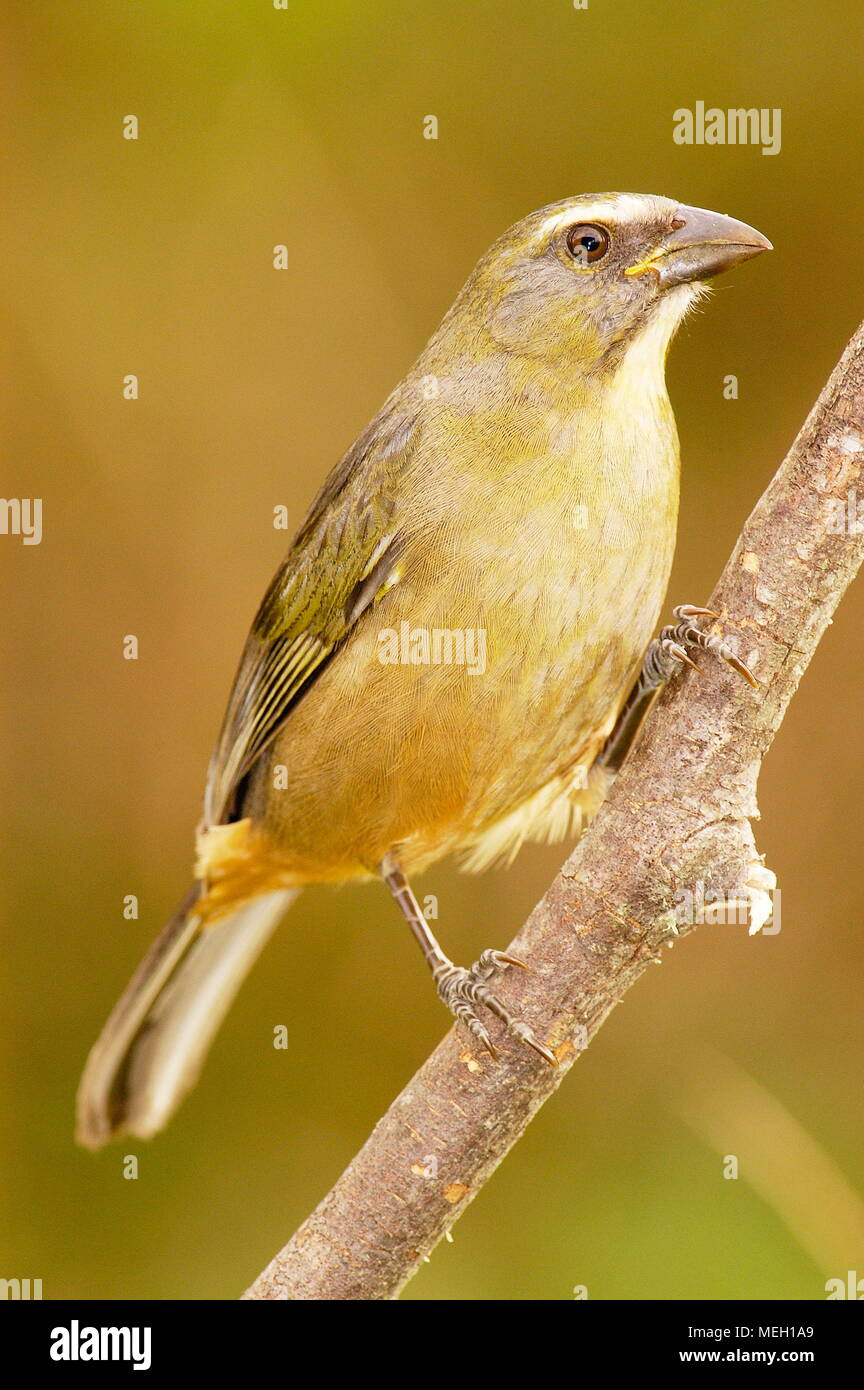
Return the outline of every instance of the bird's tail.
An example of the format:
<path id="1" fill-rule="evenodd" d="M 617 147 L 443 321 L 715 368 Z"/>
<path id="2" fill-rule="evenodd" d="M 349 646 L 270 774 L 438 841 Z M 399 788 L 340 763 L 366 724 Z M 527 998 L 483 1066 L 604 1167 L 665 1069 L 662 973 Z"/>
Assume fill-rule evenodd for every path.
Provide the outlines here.
<path id="1" fill-rule="evenodd" d="M 194 889 L 151 947 L 107 1021 L 88 1058 L 77 1094 L 77 1142 L 95 1150 L 115 1135 L 126 1132 L 147 1139 L 160 1130 L 195 1083 L 209 1047 L 242 982 L 299 890 L 291 888 L 267 893 L 248 902 L 212 926 L 203 927 L 194 911 L 199 892 Z"/>

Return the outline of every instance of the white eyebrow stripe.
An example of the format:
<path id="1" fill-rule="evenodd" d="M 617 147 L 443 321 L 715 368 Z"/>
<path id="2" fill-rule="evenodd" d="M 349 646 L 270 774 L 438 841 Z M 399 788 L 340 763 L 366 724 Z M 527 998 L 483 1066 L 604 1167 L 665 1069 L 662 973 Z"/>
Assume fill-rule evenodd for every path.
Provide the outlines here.
<path id="1" fill-rule="evenodd" d="M 613 203 L 606 200 L 588 204 L 578 205 L 574 202 L 569 208 L 551 215 L 540 225 L 539 237 L 553 236 L 558 230 L 577 221 L 608 223 L 613 226 L 645 214 L 646 210 L 645 200 L 629 195 L 623 195 Z"/>

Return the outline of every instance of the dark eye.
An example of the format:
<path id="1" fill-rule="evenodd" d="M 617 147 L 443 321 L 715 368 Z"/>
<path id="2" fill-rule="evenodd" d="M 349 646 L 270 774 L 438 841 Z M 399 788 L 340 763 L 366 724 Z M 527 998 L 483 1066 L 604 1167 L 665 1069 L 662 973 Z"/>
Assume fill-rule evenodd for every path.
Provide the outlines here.
<path id="1" fill-rule="evenodd" d="M 606 253 L 611 243 L 610 234 L 602 227 L 591 224 L 578 224 L 570 229 L 567 234 L 566 243 L 568 251 L 579 264 L 597 263 Z"/>

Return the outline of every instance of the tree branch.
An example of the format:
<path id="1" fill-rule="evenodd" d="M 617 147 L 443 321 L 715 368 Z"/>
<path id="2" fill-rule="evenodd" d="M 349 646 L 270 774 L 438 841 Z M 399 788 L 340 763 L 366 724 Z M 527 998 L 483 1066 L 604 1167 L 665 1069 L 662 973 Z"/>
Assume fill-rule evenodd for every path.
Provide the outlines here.
<path id="1" fill-rule="evenodd" d="M 854 525 L 837 526 L 838 507 L 854 509 L 856 488 L 864 499 L 864 325 L 857 331 L 776 475 L 747 522 L 708 605 L 740 639 L 744 659 L 755 649 L 760 689 L 754 690 L 720 663 L 703 657 L 703 673 L 684 672 L 660 697 L 606 804 L 508 950 L 530 963 L 532 974 L 510 971 L 502 987 L 507 1004 L 555 1048 L 560 1064 L 556 1071 L 515 1042 L 497 1064 L 468 1046 L 466 1034 L 453 1027 L 387 1112 L 334 1188 L 244 1295 L 248 1299 L 380 1300 L 394 1298 L 483 1185 L 615 1006 L 660 951 L 692 926 L 676 923 L 674 904 L 681 889 L 741 900 L 761 876 L 750 820 L 757 816 L 756 787 L 762 760 L 833 612 L 864 558 L 864 537 Z"/>

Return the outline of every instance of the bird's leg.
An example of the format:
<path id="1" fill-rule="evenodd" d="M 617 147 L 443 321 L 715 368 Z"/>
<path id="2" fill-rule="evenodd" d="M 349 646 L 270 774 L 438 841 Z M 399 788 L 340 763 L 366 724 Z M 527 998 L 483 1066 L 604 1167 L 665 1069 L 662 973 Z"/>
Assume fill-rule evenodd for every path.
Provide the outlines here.
<path id="1" fill-rule="evenodd" d="M 486 949 L 470 969 L 457 966 L 444 954 L 430 929 L 414 894 L 394 855 L 388 852 L 378 870 L 400 908 L 416 939 L 431 970 L 439 996 L 454 1016 L 494 1058 L 498 1054 L 477 1011 L 484 1008 L 501 1020 L 513 1035 L 532 1048 L 554 1067 L 558 1064 L 553 1052 L 538 1039 L 528 1025 L 513 1017 L 489 986 L 489 981 L 499 972 L 511 965 L 527 969 L 523 961 L 497 950 Z"/>
<path id="2" fill-rule="evenodd" d="M 701 650 L 710 651 L 730 665 L 755 687 L 759 684 L 750 670 L 723 639 L 703 632 L 690 621 L 701 616 L 715 619 L 718 615 L 711 610 L 690 605 L 680 605 L 673 610 L 677 622 L 662 629 L 660 635 L 651 641 L 644 658 L 641 673 L 621 711 L 615 726 L 597 759 L 597 765 L 614 773 L 620 769 L 658 692 L 682 664 L 700 669 L 689 653 Z"/>

